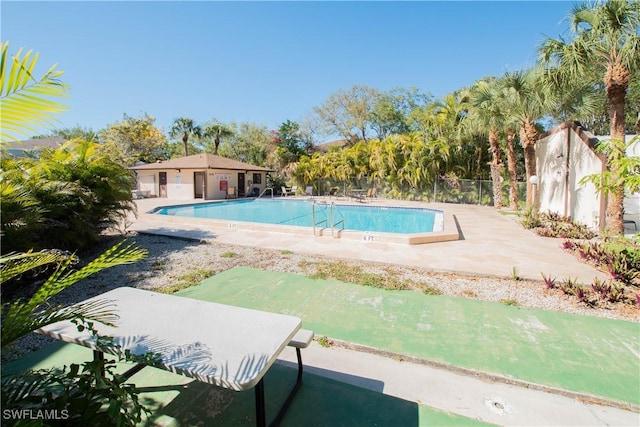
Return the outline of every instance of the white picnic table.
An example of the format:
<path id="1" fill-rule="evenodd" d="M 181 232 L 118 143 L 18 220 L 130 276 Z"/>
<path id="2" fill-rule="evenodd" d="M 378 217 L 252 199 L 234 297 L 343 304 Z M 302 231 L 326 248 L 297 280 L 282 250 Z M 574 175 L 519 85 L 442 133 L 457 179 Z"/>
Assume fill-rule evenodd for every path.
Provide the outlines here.
<path id="1" fill-rule="evenodd" d="M 112 303 L 110 309 L 118 315 L 115 328 L 95 321 L 94 326 L 100 336 L 113 338 L 113 343 L 136 355 L 143 355 L 149 352 L 160 354 L 159 364 L 154 366 L 193 378 L 199 381 L 238 391 L 255 388 L 256 398 L 256 423 L 261 426 L 265 424 L 264 390 L 263 377 L 300 328 L 301 320 L 297 317 L 249 309 L 126 287 L 121 287 L 84 301 L 107 300 Z M 81 345 L 94 349 L 94 357 L 105 357 L 96 345 L 96 338 L 89 330 L 79 331 L 76 325 L 68 321 L 63 321 L 41 328 L 38 332 L 62 341 Z"/>

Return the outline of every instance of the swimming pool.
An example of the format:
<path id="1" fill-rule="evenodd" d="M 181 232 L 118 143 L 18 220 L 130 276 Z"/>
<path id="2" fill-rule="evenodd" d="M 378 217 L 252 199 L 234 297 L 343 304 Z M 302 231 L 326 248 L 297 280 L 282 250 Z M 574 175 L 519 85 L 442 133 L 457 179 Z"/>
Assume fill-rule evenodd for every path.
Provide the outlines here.
<path id="1" fill-rule="evenodd" d="M 199 218 L 304 227 L 314 227 L 314 221 L 317 228 L 333 228 L 356 231 L 408 234 L 443 231 L 443 211 L 422 208 L 416 208 L 376 206 L 344 205 L 314 202 L 309 200 L 268 200 L 252 199 L 245 200 L 217 202 L 189 205 L 163 207 L 156 210 L 154 214 Z"/>

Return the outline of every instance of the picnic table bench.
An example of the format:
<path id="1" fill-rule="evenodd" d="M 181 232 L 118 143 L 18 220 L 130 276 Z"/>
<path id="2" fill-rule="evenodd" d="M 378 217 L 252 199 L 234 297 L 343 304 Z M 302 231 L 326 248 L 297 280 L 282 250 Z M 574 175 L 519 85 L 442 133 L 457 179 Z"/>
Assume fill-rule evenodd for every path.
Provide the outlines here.
<path id="1" fill-rule="evenodd" d="M 307 347 L 313 338 L 313 332 L 301 329 L 301 320 L 297 317 L 249 309 L 126 287 L 121 287 L 85 301 L 81 304 L 101 300 L 107 300 L 118 317 L 115 328 L 95 321 L 94 327 L 102 337 L 111 337 L 121 351 L 129 350 L 133 355 L 159 354 L 159 362 L 153 366 L 193 378 L 199 381 L 238 391 L 255 389 L 256 411 L 256 425 L 262 426 L 266 425 L 263 377 L 285 347 L 290 346 L 296 348 L 298 363 L 298 376 L 295 384 L 272 424 L 278 425 L 301 383 L 303 368 L 300 349 Z M 79 331 L 76 325 L 68 321 L 61 321 L 35 331 L 63 341 L 85 346 L 94 350 L 94 359 L 104 358 L 103 349 L 96 345 L 96 337 L 88 330 Z M 139 365 L 129 370 L 125 375 L 133 375 L 145 366 Z"/>

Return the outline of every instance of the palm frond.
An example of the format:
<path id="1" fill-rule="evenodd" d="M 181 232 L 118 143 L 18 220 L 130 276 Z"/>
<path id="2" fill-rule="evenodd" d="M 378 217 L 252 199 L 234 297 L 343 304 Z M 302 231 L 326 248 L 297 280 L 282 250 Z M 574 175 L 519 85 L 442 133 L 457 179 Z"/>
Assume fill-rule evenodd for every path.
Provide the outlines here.
<path id="1" fill-rule="evenodd" d="M 134 243 L 123 246 L 127 240 L 123 240 L 106 251 L 81 269 L 76 271 L 69 271 L 63 266 L 57 269 L 41 287 L 37 291 L 29 302 L 29 305 L 34 308 L 73 284 L 100 271 L 114 266 L 134 263 L 147 255 L 148 251 L 145 249 L 134 247 Z"/>
<path id="2" fill-rule="evenodd" d="M 19 338 L 31 332 L 51 324 L 61 321 L 70 320 L 79 322 L 81 324 L 88 321 L 97 321 L 106 325 L 113 326 L 117 321 L 119 317 L 112 309 L 113 305 L 112 301 L 100 299 L 61 308 L 47 308 L 41 311 L 33 311 L 28 304 L 20 303 L 15 303 L 11 305 L 7 311 L 2 326 L 1 346 L 4 348 Z M 5 306 L 3 305 L 3 313 Z"/>
<path id="3" fill-rule="evenodd" d="M 17 140 L 19 135 L 27 135 L 38 132 L 36 127 L 52 123 L 55 114 L 65 110 L 67 106 L 49 98 L 56 97 L 64 97 L 68 87 L 58 79 L 64 73 L 56 70 L 55 64 L 40 79 L 36 78 L 33 73 L 39 55 L 29 51 L 22 55 L 22 48 L 10 58 L 8 54 L 9 42 L 3 42 L 0 60 L 0 109 L 1 113 L 0 144 L 5 144 Z"/>
<path id="4" fill-rule="evenodd" d="M 10 408 L 19 403 L 23 407 L 27 407 L 30 405 L 24 405 L 25 400 L 33 400 L 33 407 L 40 408 L 42 404 L 42 396 L 50 393 L 51 389 L 57 386 L 57 374 L 60 370 L 56 368 L 50 368 L 52 369 L 21 372 L 15 374 L 3 375 L 1 386 L 2 384 L 3 403 L 6 408 Z"/>
<path id="5" fill-rule="evenodd" d="M 62 262 L 71 256 L 61 253 L 44 251 L 34 252 L 30 252 L 24 253 L 11 253 L 0 256 L 0 285 L 15 277 L 25 273 L 49 264 Z"/>

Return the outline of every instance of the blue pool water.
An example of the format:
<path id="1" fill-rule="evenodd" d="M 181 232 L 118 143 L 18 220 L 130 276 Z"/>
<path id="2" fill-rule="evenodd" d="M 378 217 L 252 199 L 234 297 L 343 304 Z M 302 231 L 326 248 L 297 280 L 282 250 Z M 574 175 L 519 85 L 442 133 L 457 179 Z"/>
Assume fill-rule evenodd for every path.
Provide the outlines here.
<path id="1" fill-rule="evenodd" d="M 307 200 L 267 200 L 252 199 L 189 205 L 164 207 L 157 210 L 156 214 L 201 218 L 309 227 L 313 227 L 313 201 Z M 405 208 L 370 206 L 334 205 L 333 210 L 334 223 L 344 219 L 344 230 L 352 230 L 374 232 L 401 233 L 421 233 L 434 231 L 434 223 L 441 223 L 442 211 L 419 208 Z M 323 203 L 315 203 L 315 220 L 319 227 L 331 228 L 331 220 L 330 205 Z M 435 220 L 440 214 L 440 221 Z"/>

